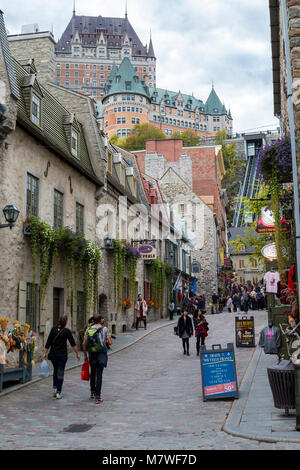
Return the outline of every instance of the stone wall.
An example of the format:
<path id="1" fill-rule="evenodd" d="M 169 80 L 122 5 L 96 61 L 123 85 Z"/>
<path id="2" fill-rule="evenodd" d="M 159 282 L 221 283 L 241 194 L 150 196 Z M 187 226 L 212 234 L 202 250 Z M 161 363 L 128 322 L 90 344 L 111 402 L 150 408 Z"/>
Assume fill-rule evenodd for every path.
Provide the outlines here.
<path id="1" fill-rule="evenodd" d="M 211 295 L 217 291 L 217 252 L 216 229 L 213 211 L 201 200 L 181 178 L 172 171 L 168 171 L 159 182 L 160 187 L 166 202 L 170 204 L 193 204 L 197 220 L 195 220 L 194 233 L 196 240 L 196 244 L 192 251 L 192 260 L 200 262 L 201 268 L 200 274 L 194 274 L 198 281 L 198 292 L 205 295 L 210 300 Z M 192 231 L 192 226 L 188 228 Z"/>
<path id="2" fill-rule="evenodd" d="M 44 33 L 39 33 L 22 35 L 10 36 L 8 37 L 11 53 L 18 61 L 29 60 L 34 59 L 34 63 L 38 73 L 39 82 L 43 84 L 48 81 L 52 82 L 54 80 L 55 62 L 55 41 L 51 32 L 46 32 Z"/>
<path id="3" fill-rule="evenodd" d="M 85 209 L 85 237 L 95 243 L 95 198 L 96 186 L 86 178 L 51 151 L 41 145 L 28 133 L 17 125 L 16 131 L 7 138 L 8 149 L 4 150 L 0 163 L 0 201 L 6 201 L 15 205 L 19 208 L 20 212 L 16 225 L 12 230 L 6 229 L 2 230 L 0 239 L 1 261 L 3 273 L 0 279 L 0 313 L 14 320 L 18 319 L 19 297 L 19 289 L 20 281 L 31 283 L 33 279 L 32 257 L 29 237 L 24 236 L 23 225 L 26 218 L 26 190 L 27 172 L 39 178 L 39 217 L 50 225 L 53 226 L 53 198 L 54 188 L 64 193 L 64 225 L 75 230 L 75 206 L 77 201 L 83 204 Z M 43 342 L 53 325 L 53 287 L 64 289 L 62 314 L 68 312 L 66 301 L 66 286 L 64 273 L 65 269 L 62 261 L 58 256 L 48 287 L 44 307 L 37 321 L 40 326 L 37 331 L 41 333 Z M 48 160 L 51 166 L 46 177 L 44 173 Z M 73 191 L 71 195 L 68 176 L 71 176 Z M 69 321 L 69 325 L 75 332 L 75 322 Z M 81 290 L 82 286 L 80 281 L 77 289 Z"/>

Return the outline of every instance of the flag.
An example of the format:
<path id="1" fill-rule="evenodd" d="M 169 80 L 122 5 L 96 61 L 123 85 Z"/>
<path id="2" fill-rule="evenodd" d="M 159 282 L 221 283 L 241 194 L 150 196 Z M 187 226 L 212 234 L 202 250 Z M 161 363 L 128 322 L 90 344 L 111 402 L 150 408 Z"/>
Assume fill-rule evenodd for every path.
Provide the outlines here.
<path id="1" fill-rule="evenodd" d="M 195 295 L 197 290 L 197 280 L 198 279 L 194 278 L 191 286 L 190 291 L 193 295 Z"/>
<path id="2" fill-rule="evenodd" d="M 179 273 L 178 277 L 175 283 L 173 290 L 176 291 L 180 291 L 182 288 L 182 280 L 181 273 Z"/>

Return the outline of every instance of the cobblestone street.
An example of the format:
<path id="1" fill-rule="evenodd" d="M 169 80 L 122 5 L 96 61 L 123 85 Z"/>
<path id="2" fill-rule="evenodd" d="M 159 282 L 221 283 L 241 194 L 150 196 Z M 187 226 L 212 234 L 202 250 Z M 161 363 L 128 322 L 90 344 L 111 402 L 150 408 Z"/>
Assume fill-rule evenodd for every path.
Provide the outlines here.
<path id="1" fill-rule="evenodd" d="M 203 403 L 202 398 L 199 358 L 196 356 L 195 339 L 191 341 L 191 357 L 183 356 L 181 342 L 173 333 L 173 326 L 170 325 L 152 333 L 134 345 L 109 357 L 108 367 L 104 372 L 103 395 L 104 402 L 97 407 L 89 398 L 89 384 L 80 380 L 80 367 L 66 372 L 63 392 L 65 397 L 59 401 L 52 398 L 52 377 L 2 397 L 0 403 L 0 419 L 5 425 L 0 428 L 1 449 L 168 449 L 180 450 L 206 449 L 298 449 L 300 444 L 270 444 L 233 437 L 221 430 L 231 407 L 232 401 L 210 401 Z M 227 313 L 207 317 L 210 329 L 206 345 L 234 342 L 234 315 Z M 236 353 L 237 371 L 239 383 L 243 377 L 255 349 L 237 349 Z M 266 312 L 255 312 L 256 338 L 266 319 Z M 86 425 L 80 429 L 71 425 Z"/>

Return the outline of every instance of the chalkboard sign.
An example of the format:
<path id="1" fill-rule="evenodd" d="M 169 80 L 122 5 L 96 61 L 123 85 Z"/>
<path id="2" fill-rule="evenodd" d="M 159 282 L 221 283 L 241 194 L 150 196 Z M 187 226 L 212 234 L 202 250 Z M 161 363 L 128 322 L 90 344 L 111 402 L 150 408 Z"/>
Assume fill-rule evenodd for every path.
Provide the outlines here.
<path id="1" fill-rule="evenodd" d="M 221 399 L 229 397 L 238 398 L 238 387 L 235 362 L 234 347 L 232 343 L 228 343 L 226 348 L 222 349 L 220 345 L 213 345 L 211 350 L 207 350 L 205 345 L 200 347 L 200 359 L 202 378 L 203 401 L 206 401 L 210 399 Z"/>
<path id="2" fill-rule="evenodd" d="M 254 318 L 253 316 L 249 317 L 243 316 L 240 320 L 239 316 L 235 318 L 235 323 L 236 343 L 236 347 L 255 347 L 255 337 Z"/>

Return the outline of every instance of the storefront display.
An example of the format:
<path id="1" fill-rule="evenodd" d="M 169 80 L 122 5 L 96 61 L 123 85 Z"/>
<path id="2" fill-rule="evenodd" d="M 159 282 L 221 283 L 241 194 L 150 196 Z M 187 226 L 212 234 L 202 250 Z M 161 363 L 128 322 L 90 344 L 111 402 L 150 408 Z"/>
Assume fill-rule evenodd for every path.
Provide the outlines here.
<path id="1" fill-rule="evenodd" d="M 4 317 L 0 319 L 0 393 L 2 390 L 3 382 L 10 380 L 21 380 L 22 383 L 31 380 L 31 369 L 34 364 L 34 353 L 36 349 L 36 334 L 30 329 L 30 325 L 26 323 L 22 325 L 19 321 L 15 321 L 11 329 L 7 328 L 10 322 L 10 319 Z M 14 354 L 16 352 L 19 354 Z"/>

